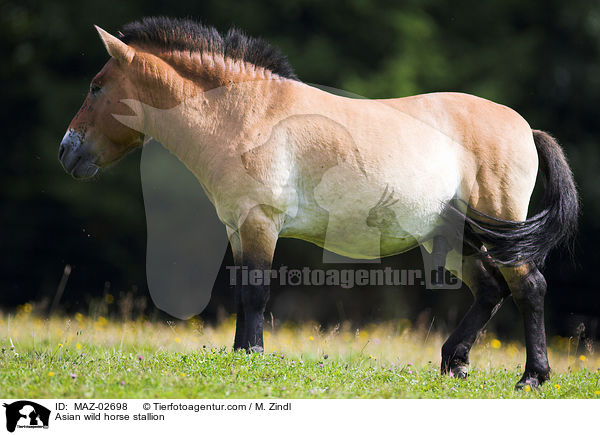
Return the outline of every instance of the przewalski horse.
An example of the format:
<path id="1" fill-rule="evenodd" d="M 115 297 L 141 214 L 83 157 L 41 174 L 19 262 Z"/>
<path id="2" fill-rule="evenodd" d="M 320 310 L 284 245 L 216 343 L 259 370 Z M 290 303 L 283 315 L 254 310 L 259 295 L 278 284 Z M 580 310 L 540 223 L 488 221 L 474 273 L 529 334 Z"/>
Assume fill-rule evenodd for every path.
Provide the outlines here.
<path id="1" fill-rule="evenodd" d="M 560 146 L 549 134 L 531 129 L 527 122 L 511 109 L 474 96 L 456 93 L 439 93 L 384 100 L 358 100 L 334 95 L 300 82 L 283 56 L 268 44 L 233 30 L 223 37 L 216 30 L 188 20 L 149 18 L 125 26 L 117 37 L 97 28 L 111 58 L 92 81 L 88 95 L 61 142 L 59 157 L 66 171 L 76 178 L 87 178 L 153 137 L 174 153 L 198 178 L 227 230 L 236 265 L 259 271 L 269 270 L 278 237 L 300 238 L 352 258 L 373 258 L 393 255 L 424 244 L 441 262 L 449 249 L 447 264 L 472 291 L 475 302 L 442 348 L 442 372 L 467 377 L 470 347 L 505 298 L 511 294 L 523 316 L 527 353 L 526 369 L 518 385 L 538 385 L 549 377 L 544 324 L 545 279 L 539 270 L 551 248 L 569 243 L 576 229 L 578 200 L 573 178 Z M 263 312 L 269 295 L 268 284 L 238 285 L 235 348 L 263 351 Z M 463 213 L 465 243 L 476 248 L 464 257 L 456 241 L 437 236 L 446 210 Z M 543 210 L 527 220 L 528 206 L 538 172 L 538 159 L 545 186 Z"/>

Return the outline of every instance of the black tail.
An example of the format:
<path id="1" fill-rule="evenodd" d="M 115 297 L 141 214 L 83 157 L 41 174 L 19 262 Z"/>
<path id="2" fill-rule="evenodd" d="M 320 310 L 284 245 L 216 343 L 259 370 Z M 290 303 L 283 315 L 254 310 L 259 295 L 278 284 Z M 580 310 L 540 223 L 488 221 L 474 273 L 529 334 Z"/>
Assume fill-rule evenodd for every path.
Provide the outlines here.
<path id="1" fill-rule="evenodd" d="M 566 247 L 572 254 L 572 244 L 576 231 L 579 212 L 579 204 L 578 195 L 572 173 L 560 146 L 554 138 L 543 131 L 533 130 L 533 135 L 540 161 L 540 171 L 545 181 L 545 192 L 543 202 L 543 210 L 527 220 L 520 222 L 503 220 L 485 214 L 468 206 L 468 216 L 463 216 L 465 220 L 464 241 L 480 252 L 481 241 L 488 247 L 485 254 L 490 256 L 499 264 L 514 266 L 530 262 L 534 262 L 538 267 L 542 267 L 550 251 L 556 247 Z"/>

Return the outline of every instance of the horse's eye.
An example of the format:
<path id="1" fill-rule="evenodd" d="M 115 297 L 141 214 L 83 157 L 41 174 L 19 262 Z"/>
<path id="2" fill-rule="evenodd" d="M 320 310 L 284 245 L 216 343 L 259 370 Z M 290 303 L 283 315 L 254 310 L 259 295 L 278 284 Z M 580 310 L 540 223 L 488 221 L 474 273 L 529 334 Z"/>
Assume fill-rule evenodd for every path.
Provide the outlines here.
<path id="1" fill-rule="evenodd" d="M 102 89 L 101 86 L 95 83 L 93 83 L 90 87 L 90 92 L 93 96 L 94 95 L 98 94 L 101 90 Z"/>

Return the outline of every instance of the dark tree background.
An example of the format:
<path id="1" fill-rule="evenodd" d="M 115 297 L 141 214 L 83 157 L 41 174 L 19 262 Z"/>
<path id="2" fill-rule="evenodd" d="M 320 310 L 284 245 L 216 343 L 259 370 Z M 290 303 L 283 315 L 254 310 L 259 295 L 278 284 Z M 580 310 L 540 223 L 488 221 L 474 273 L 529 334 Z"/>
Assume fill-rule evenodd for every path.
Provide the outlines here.
<path id="1" fill-rule="evenodd" d="M 2 142 L 0 165 L 0 307 L 8 311 L 30 300 L 46 311 L 55 296 L 66 264 L 73 266 L 59 308 L 68 312 L 89 310 L 91 300 L 109 292 L 117 298 L 114 310 L 129 295 L 147 299 L 145 260 L 146 228 L 139 173 L 139 151 L 88 184 L 73 181 L 57 163 L 58 144 L 87 91 L 90 80 L 108 58 L 92 25 L 97 24 L 114 33 L 123 24 L 149 14 L 196 18 L 224 32 L 233 25 L 254 36 L 261 36 L 284 50 L 302 81 L 330 86 L 368 97 L 390 97 L 445 90 L 468 92 L 517 109 L 535 128 L 547 130 L 559 138 L 569 156 L 581 193 L 583 211 L 576 249 L 576 266 L 558 252 L 551 258 L 545 271 L 549 284 L 547 318 L 550 332 L 571 336 L 582 321 L 591 335 L 599 335 L 600 297 L 594 271 L 597 266 L 600 218 L 599 150 L 600 54 L 600 3 L 584 0 L 523 2 L 514 0 L 464 1 L 318 1 L 310 0 L 196 1 L 132 0 L 112 2 L 69 0 L 51 1 L 0 1 L 0 71 Z M 329 324 L 347 320 L 357 323 L 403 318 L 443 327 L 455 325 L 471 300 L 467 291 L 430 291 L 419 288 L 274 288 L 269 309 L 277 320 L 313 319 Z M 275 265 L 318 266 L 322 250 L 306 243 L 284 239 L 277 247 Z M 230 309 L 231 290 L 226 284 L 224 267 L 207 311 L 201 315 L 211 321 Z M 512 333 L 519 323 L 515 306 L 508 302 L 491 327 Z M 419 267 L 421 258 L 418 251 L 384 260 L 384 266 Z M 147 315 L 153 312 L 151 301 L 139 309 Z M 223 264 L 232 264 L 229 253 Z"/>

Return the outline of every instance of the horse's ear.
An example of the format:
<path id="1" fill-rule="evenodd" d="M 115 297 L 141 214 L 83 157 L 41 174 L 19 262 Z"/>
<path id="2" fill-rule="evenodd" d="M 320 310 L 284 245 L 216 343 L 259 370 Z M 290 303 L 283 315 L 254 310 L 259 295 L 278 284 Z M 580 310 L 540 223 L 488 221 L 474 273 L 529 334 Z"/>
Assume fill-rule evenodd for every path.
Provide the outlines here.
<path id="1" fill-rule="evenodd" d="M 131 63 L 135 55 L 135 50 L 122 41 L 116 37 L 110 34 L 101 28 L 97 26 L 95 27 L 99 34 L 110 56 L 120 62 Z"/>

